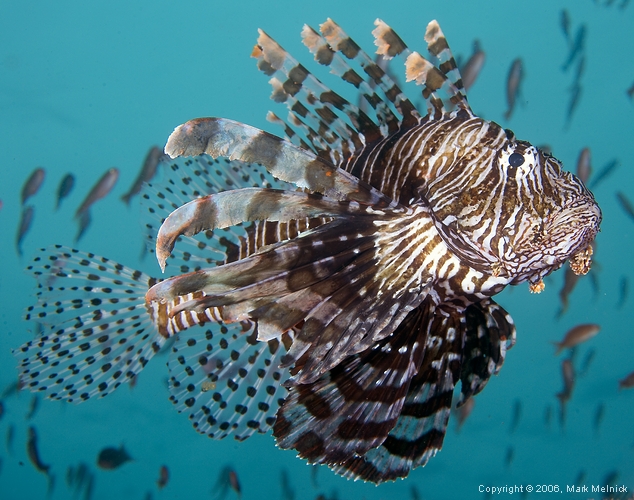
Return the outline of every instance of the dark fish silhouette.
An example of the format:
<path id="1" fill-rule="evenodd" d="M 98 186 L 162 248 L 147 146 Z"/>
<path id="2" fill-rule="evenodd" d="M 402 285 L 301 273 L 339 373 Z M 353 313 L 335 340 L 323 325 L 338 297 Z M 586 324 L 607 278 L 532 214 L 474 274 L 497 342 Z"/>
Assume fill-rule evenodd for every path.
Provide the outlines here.
<path id="1" fill-rule="evenodd" d="M 37 441 L 38 441 L 36 430 L 33 426 L 30 426 L 28 430 L 27 450 L 27 454 L 31 462 L 38 471 L 43 473 L 49 476 L 50 465 L 44 464 L 40 458 L 39 454 L 38 445 Z"/>
<path id="2" fill-rule="evenodd" d="M 630 200 L 626 196 L 623 192 L 617 190 L 616 196 L 619 203 L 621 207 L 628 216 L 634 221 L 634 206 Z"/>
<path id="3" fill-rule="evenodd" d="M 13 454 L 13 444 L 15 436 L 15 425 L 11 423 L 7 428 L 5 439 L 5 444 L 7 451 L 11 457 Z"/>
<path id="4" fill-rule="evenodd" d="M 213 489 L 215 499 L 219 500 L 223 500 L 226 496 L 229 490 L 232 489 L 237 495 L 239 500 L 241 497 L 241 486 L 236 472 L 231 466 L 227 465 L 221 469 L 216 484 Z"/>
<path id="5" fill-rule="evenodd" d="M 97 464 L 101 469 L 111 470 L 115 469 L 132 460 L 132 458 L 125 449 L 122 444 L 119 448 L 107 447 L 101 450 L 97 458 Z"/>
<path id="6" fill-rule="evenodd" d="M 565 38 L 569 46 L 572 42 L 570 30 L 570 25 L 571 23 L 569 14 L 566 9 L 562 9 L 560 13 L 560 25 Z"/>
<path id="7" fill-rule="evenodd" d="M 28 412 L 26 415 L 26 420 L 29 420 L 33 418 L 39 407 L 40 400 L 39 395 L 36 394 L 32 397 L 30 407 Z"/>
<path id="8" fill-rule="evenodd" d="M 161 489 L 165 487 L 168 483 L 169 479 L 169 470 L 167 466 L 163 465 L 162 465 L 159 470 L 159 478 L 157 481 L 157 485 L 159 489 Z"/>
<path id="9" fill-rule="evenodd" d="M 517 58 L 512 62 L 507 79 L 506 92 L 508 109 L 505 113 L 504 117 L 507 121 L 511 118 L 517 99 L 521 92 L 521 85 L 523 78 L 523 64 L 521 59 Z"/>
<path id="10" fill-rule="evenodd" d="M 166 157 L 162 149 L 157 146 L 153 146 L 147 154 L 141 169 L 138 175 L 130 189 L 127 193 L 121 196 L 121 198 L 125 203 L 129 205 L 131 198 L 140 192 L 142 185 L 150 181 L 154 176 L 160 161 Z"/>
<path id="11" fill-rule="evenodd" d="M 581 56 L 582 52 L 584 51 L 587 31 L 585 24 L 582 24 L 578 29 L 575 36 L 574 40 L 570 48 L 569 54 L 566 60 L 562 66 L 562 70 L 567 71 L 576 59 Z"/>
<path id="12" fill-rule="evenodd" d="M 598 185 L 613 173 L 616 168 L 620 163 L 618 159 L 613 159 L 606 164 L 592 180 L 592 181 L 589 185 L 589 189 L 596 189 Z"/>
<path id="13" fill-rule="evenodd" d="M 289 472 L 285 469 L 281 469 L 281 480 L 282 500 L 295 500 L 296 496 L 295 491 L 292 487 Z"/>
<path id="14" fill-rule="evenodd" d="M 601 401 L 597 406 L 594 416 L 593 423 L 593 427 L 595 435 L 599 434 L 600 427 L 603 421 L 605 414 L 605 404 Z"/>
<path id="15" fill-rule="evenodd" d="M 622 276 L 620 280 L 619 289 L 619 300 L 616 306 L 620 310 L 624 305 L 627 300 L 629 293 L 629 280 L 627 276 Z"/>
<path id="16" fill-rule="evenodd" d="M 577 163 L 576 172 L 577 177 L 585 184 L 587 184 L 592 172 L 591 159 L 591 153 L 590 148 L 586 147 L 581 150 Z"/>
<path id="17" fill-rule="evenodd" d="M 509 433 L 513 433 L 518 429 L 519 425 L 522 415 L 522 405 L 521 400 L 517 399 L 514 401 L 512 415 L 510 420 Z"/>
<path id="18" fill-rule="evenodd" d="M 515 455 L 515 451 L 513 446 L 509 446 L 507 449 L 504 462 L 505 462 L 505 466 L 508 468 L 510 467 L 514 459 Z"/>
<path id="19" fill-rule="evenodd" d="M 566 116 L 565 128 L 569 127 L 572 120 L 573 115 L 579 105 L 582 93 L 582 86 L 578 83 L 574 83 L 570 89 L 570 99 L 568 105 Z"/>
<path id="20" fill-rule="evenodd" d="M 454 413 L 456 417 L 456 421 L 457 423 L 456 428 L 456 432 L 460 431 L 465 422 L 472 412 L 475 406 L 475 398 L 469 398 L 464 404 L 454 409 Z"/>
<path id="21" fill-rule="evenodd" d="M 79 214 L 78 219 L 78 230 L 74 241 L 77 243 L 86 233 L 90 225 L 92 218 L 90 210 L 85 210 Z"/>
<path id="22" fill-rule="evenodd" d="M 586 375 L 596 355 L 596 349 L 593 348 L 588 350 L 581 364 L 581 367 L 577 374 L 581 377 Z"/>
<path id="23" fill-rule="evenodd" d="M 579 324 L 567 331 L 563 340 L 559 342 L 553 342 L 557 348 L 555 354 L 555 355 L 559 355 L 563 349 L 570 349 L 588 340 L 596 335 L 600 330 L 600 326 L 597 324 Z"/>
<path id="24" fill-rule="evenodd" d="M 21 256 L 23 255 L 22 244 L 24 238 L 30 229 L 33 221 L 34 215 L 34 205 L 29 205 L 22 209 L 20 221 L 18 226 L 18 230 L 16 236 L 16 247 L 18 255 Z"/>
<path id="25" fill-rule="evenodd" d="M 485 63 L 486 55 L 482 49 L 478 40 L 475 40 L 473 46 L 473 52 L 471 56 L 464 65 L 460 69 L 465 90 L 469 90 L 475 82 Z"/>
<path id="26" fill-rule="evenodd" d="M 27 200 L 38 192 L 44 180 L 45 176 L 45 172 L 43 168 L 36 168 L 32 173 L 27 180 L 23 186 L 21 194 L 21 202 L 23 206 Z"/>
<path id="27" fill-rule="evenodd" d="M 82 214 L 89 210 L 90 207 L 97 201 L 109 194 L 117 181 L 119 174 L 118 168 L 110 168 L 97 182 L 90 191 L 76 212 L 74 217 L 80 218 Z"/>
<path id="28" fill-rule="evenodd" d="M 628 375 L 619 381 L 619 389 L 623 389 L 630 388 L 634 387 L 634 372 L 633 372 Z"/>
<path id="29" fill-rule="evenodd" d="M 572 395 L 575 383 L 575 371 L 571 359 L 565 359 L 562 363 L 562 376 L 564 387 L 562 391 L 556 394 L 556 395 L 560 402 L 560 422 L 563 428 L 566 415 L 566 406 Z"/>
<path id="30" fill-rule="evenodd" d="M 62 200 L 66 198 L 69 195 L 73 188 L 75 183 L 75 178 L 72 174 L 68 173 L 61 180 L 57 190 L 56 203 L 56 211 L 60 207 Z"/>
<path id="31" fill-rule="evenodd" d="M 240 500 L 241 497 L 241 486 L 236 471 L 232 469 L 231 468 L 228 472 L 229 483 L 231 487 L 237 495 Z"/>
<path id="32" fill-rule="evenodd" d="M 547 405 L 544 411 L 544 423 L 546 427 L 550 427 L 550 426 L 552 419 L 552 414 L 553 412 L 551 404 Z"/>

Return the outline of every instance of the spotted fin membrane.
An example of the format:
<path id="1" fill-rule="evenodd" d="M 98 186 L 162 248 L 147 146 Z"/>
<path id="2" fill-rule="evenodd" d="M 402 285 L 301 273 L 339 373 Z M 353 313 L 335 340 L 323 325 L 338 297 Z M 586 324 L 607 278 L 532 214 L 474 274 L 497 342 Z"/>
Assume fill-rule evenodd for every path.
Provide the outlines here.
<path id="1" fill-rule="evenodd" d="M 134 377 L 163 346 L 168 338 L 176 335 L 169 361 L 171 399 L 179 411 L 186 413 L 198 431 L 219 439 L 231 434 L 241 440 L 256 432 L 268 432 L 286 390 L 280 386 L 280 380 L 288 377 L 288 370 L 278 368 L 280 357 L 292 342 L 292 331 L 280 341 L 256 342 L 256 325 L 250 321 L 225 325 L 212 308 L 199 317 L 185 313 L 177 314 L 164 325 L 169 309 L 188 299 L 184 297 L 167 306 L 167 311 L 148 313 L 144 295 L 156 279 L 100 256 L 59 246 L 42 249 L 28 270 L 38 279 L 37 303 L 27 309 L 26 319 L 39 322 L 44 328 L 42 335 L 14 351 L 25 386 L 52 399 L 80 402 L 96 396 L 103 397 Z M 164 180 L 160 185 L 145 185 L 143 189 L 143 222 L 150 242 L 153 225 L 160 224 L 174 207 L 199 196 L 240 185 L 273 187 L 281 185 L 260 167 L 203 158 L 166 162 L 162 165 Z M 259 223 L 184 240 L 183 247 L 174 252 L 170 260 L 182 273 L 194 270 L 205 264 L 231 261 L 254 252 L 268 239 L 285 237 L 284 230 L 294 235 L 292 228 L 273 228 Z"/>
<path id="2" fill-rule="evenodd" d="M 103 257 L 58 246 L 40 250 L 29 270 L 38 280 L 37 303 L 27 309 L 25 319 L 35 321 L 43 325 L 42 335 L 15 350 L 14 354 L 19 361 L 20 382 L 31 390 L 42 392 L 49 398 L 80 402 L 95 396 L 103 397 L 141 371 L 149 359 L 160 350 L 166 339 L 154 327 L 145 307 L 144 294 L 155 281 L 143 273 L 130 269 Z"/>

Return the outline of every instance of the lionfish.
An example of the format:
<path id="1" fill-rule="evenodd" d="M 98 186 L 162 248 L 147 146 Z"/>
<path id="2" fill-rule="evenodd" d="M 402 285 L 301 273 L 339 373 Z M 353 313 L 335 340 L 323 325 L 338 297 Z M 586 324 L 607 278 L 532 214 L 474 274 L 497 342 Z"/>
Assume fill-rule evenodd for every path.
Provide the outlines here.
<path id="1" fill-rule="evenodd" d="M 27 311 L 27 318 L 48 324 L 43 335 L 15 350 L 24 386 L 53 398 L 77 402 L 107 394 L 140 372 L 153 355 L 175 336 L 169 363 L 171 399 L 200 432 L 217 439 L 232 434 L 238 439 L 271 430 L 280 448 L 293 449 L 310 463 L 325 464 L 342 476 L 378 483 L 407 476 L 410 470 L 423 465 L 442 448 L 455 388 L 460 383 L 459 406 L 481 391 L 503 364 L 507 350 L 515 343 L 515 327 L 509 314 L 491 298 L 507 285 L 528 282 L 532 292 L 543 290 L 542 278 L 569 261 L 576 274 L 586 274 L 602 215 L 590 191 L 556 159 L 495 124 L 475 116 L 468 103 L 456 63 L 437 21 L 430 22 L 425 33 L 429 57 L 410 50 L 393 30 L 379 19 L 373 32 L 381 58 L 404 58 L 407 79 L 421 87 L 427 113 L 420 112 L 387 71 L 329 19 L 317 31 L 305 25 L 301 37 L 317 62 L 354 87 L 366 110 L 326 86 L 261 30 L 252 55 L 273 86 L 273 100 L 288 106 L 287 120 L 269 112 L 269 120 L 284 127 L 285 139 L 228 119 L 198 118 L 176 128 L 164 149 L 172 160 L 163 185 L 146 185 L 142 198 L 150 218 L 145 227 L 162 269 L 175 268 L 181 273 L 162 281 L 95 255 L 60 247 L 44 250 L 30 268 L 39 280 L 38 302 Z"/>

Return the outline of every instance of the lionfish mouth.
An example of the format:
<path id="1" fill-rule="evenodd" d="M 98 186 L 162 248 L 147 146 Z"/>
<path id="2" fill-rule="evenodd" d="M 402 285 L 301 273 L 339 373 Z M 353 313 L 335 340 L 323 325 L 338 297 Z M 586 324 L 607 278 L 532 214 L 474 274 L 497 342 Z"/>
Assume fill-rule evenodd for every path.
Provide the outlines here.
<path id="1" fill-rule="evenodd" d="M 602 213 L 591 194 L 575 200 L 562 210 L 561 215 L 555 218 L 551 226 L 555 234 L 561 230 L 566 231 L 568 235 L 559 251 L 561 265 L 568 260 L 576 275 L 585 275 L 590 271 L 593 251 L 592 245 L 600 228 L 600 224 L 602 220 Z M 557 241 L 554 237 L 551 241 Z"/>

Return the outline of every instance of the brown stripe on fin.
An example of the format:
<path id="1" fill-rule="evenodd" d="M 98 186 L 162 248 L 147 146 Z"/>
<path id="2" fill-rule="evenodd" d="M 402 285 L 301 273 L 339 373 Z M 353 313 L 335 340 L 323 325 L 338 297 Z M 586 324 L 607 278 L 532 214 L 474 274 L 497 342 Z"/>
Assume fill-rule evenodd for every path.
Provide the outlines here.
<path id="1" fill-rule="evenodd" d="M 348 478 L 361 479 L 375 483 L 380 483 L 406 477 L 412 469 L 423 465 L 441 449 L 449 418 L 453 391 L 460 374 L 460 355 L 464 331 L 464 318 L 459 317 L 463 314 L 448 307 L 435 312 L 427 339 L 425 357 L 416 376 L 412 380 L 399 418 L 383 443 L 378 447 L 370 450 L 362 456 L 353 457 L 343 463 L 330 465 L 334 472 Z"/>
<path id="2" fill-rule="evenodd" d="M 443 34 L 437 22 L 432 20 L 427 27 L 425 38 L 430 55 L 438 61 L 438 66 L 416 52 L 412 52 L 391 28 L 378 18 L 375 22 L 376 27 L 373 32 L 378 49 L 377 53 L 390 57 L 398 55 L 405 58 L 407 81 L 415 81 L 419 85 L 423 86 L 423 96 L 427 103 L 428 113 L 435 118 L 444 113 L 458 107 L 467 111 L 472 114 L 464 93 L 461 77 L 454 58 Z M 448 97 L 441 99 L 440 92 Z"/>
<path id="3" fill-rule="evenodd" d="M 361 115 L 356 107 L 322 83 L 263 31 L 259 29 L 258 45 L 261 49 L 257 52 L 258 68 L 273 78 L 269 81 L 274 88 L 272 98 L 277 102 L 285 102 L 292 116 L 307 127 L 319 133 L 311 137 L 305 137 L 311 142 L 316 153 L 335 162 L 336 158 L 331 150 L 337 151 L 342 157 L 344 150 L 353 151 L 362 146 L 363 141 L 358 135 L 357 131 L 370 133 L 377 128 L 367 116 Z M 337 112 L 347 115 L 355 128 L 350 127 Z M 325 139 L 328 146 L 322 144 Z M 319 142 L 312 142 L 315 138 Z"/>
<path id="4" fill-rule="evenodd" d="M 366 53 L 332 20 L 328 20 L 320 26 L 323 37 L 319 37 L 330 46 L 336 53 L 329 65 L 337 75 L 348 81 L 352 80 L 349 75 L 355 75 L 354 82 L 359 82 L 358 87 L 361 91 L 364 98 L 376 111 L 381 126 L 388 129 L 384 134 L 391 134 L 403 126 L 409 127 L 419 122 L 420 116 L 415 107 L 390 76 Z M 383 91 L 385 99 L 379 96 L 350 66 L 340 54 L 350 60 L 355 61 L 363 70 L 373 83 Z M 389 108 L 388 103 L 393 104 L 396 110 L 402 117 L 396 118 Z M 316 49 L 310 47 L 314 54 Z M 314 33 L 313 38 L 318 34 Z"/>
<path id="5" fill-rule="evenodd" d="M 458 407 L 462 406 L 467 400 L 482 391 L 493 374 L 498 374 L 504 362 L 507 351 L 515 344 L 515 328 L 513 320 L 505 310 L 491 299 L 486 299 L 481 302 L 468 306 L 465 313 L 466 321 L 466 330 L 461 372 L 461 393 L 457 403 Z"/>
<path id="6" fill-rule="evenodd" d="M 393 29 L 380 19 L 376 19 L 374 23 L 376 27 L 372 32 L 372 33 L 375 38 L 375 45 L 378 47 L 376 53 L 381 55 L 388 59 L 390 59 L 403 53 L 405 58 L 409 55 L 410 51 L 406 44 L 404 42 Z"/>
<path id="7" fill-rule="evenodd" d="M 451 85 L 448 88 L 450 101 L 457 106 L 472 113 L 468 103 L 461 75 L 455 59 L 446 39 L 437 21 L 433 20 L 427 25 L 425 36 L 425 40 L 428 45 L 428 49 L 429 53 L 438 58 L 438 68 L 447 78 Z"/>
<path id="8" fill-rule="evenodd" d="M 177 239 L 182 235 L 191 236 L 206 230 L 214 230 L 228 227 L 248 221 L 265 220 L 286 222 L 299 219 L 351 215 L 358 211 L 359 207 L 352 204 L 333 201 L 326 198 L 297 191 L 288 191 L 263 188 L 244 188 L 212 194 L 189 202 L 175 210 L 166 218 L 159 230 L 156 240 L 156 256 L 162 270 L 165 270 L 166 260 L 169 256 Z"/>
<path id="9" fill-rule="evenodd" d="M 223 156 L 233 160 L 237 159 L 247 163 L 261 163 L 274 177 L 294 184 L 298 187 L 322 194 L 336 200 L 357 201 L 364 204 L 378 206 L 397 206 L 391 199 L 352 175 L 319 158 L 312 152 L 296 147 L 291 143 L 261 130 L 232 120 L 217 118 L 198 118 L 178 126 L 170 136 L 165 148 L 166 153 L 173 158 L 180 156 L 194 156 L 206 153 L 215 158 Z"/>
<path id="10" fill-rule="evenodd" d="M 290 387 L 289 395 L 278 412 L 274 432 L 279 448 L 295 448 L 310 463 L 340 463 L 356 455 L 362 455 L 383 442 L 398 419 L 411 379 L 422 359 L 429 320 L 424 308 L 410 314 L 399 326 L 395 333 L 366 351 L 347 358 L 314 382 Z"/>

